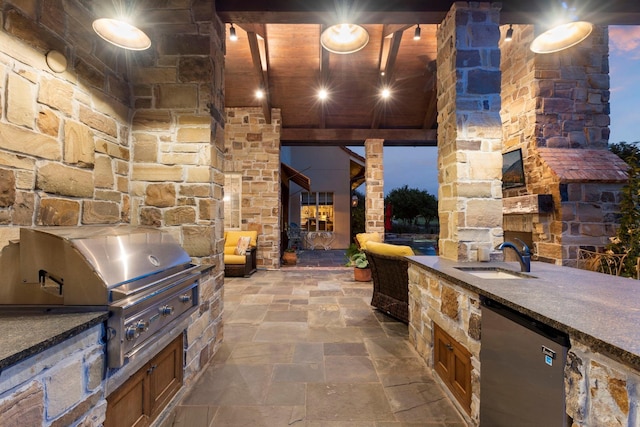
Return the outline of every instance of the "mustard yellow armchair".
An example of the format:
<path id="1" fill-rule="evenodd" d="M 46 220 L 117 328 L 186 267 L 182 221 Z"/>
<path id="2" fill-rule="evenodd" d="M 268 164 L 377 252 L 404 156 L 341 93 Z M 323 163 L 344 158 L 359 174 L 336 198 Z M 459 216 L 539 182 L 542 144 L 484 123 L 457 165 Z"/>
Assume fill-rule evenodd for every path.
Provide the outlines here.
<path id="1" fill-rule="evenodd" d="M 257 231 L 237 231 L 228 231 L 224 233 L 225 240 L 224 251 L 225 276 L 230 277 L 248 277 L 257 270 L 256 259 L 257 239 L 258 235 Z"/>

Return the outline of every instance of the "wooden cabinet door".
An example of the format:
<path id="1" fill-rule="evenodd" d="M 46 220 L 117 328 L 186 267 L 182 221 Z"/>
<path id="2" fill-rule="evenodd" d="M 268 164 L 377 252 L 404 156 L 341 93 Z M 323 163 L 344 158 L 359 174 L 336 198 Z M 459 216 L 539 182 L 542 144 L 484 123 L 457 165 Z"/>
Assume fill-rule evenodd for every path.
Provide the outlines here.
<path id="1" fill-rule="evenodd" d="M 145 369 L 141 369 L 110 395 L 107 398 L 107 409 L 104 427 L 120 427 L 124 426 L 143 427 L 148 426 L 150 422 L 149 413 L 149 403 L 147 395 L 144 391 L 148 386 L 148 376 Z"/>
<path id="2" fill-rule="evenodd" d="M 468 413 L 470 412 L 471 396 L 471 355 L 469 351 L 456 341 L 436 324 L 434 324 L 434 368 L 436 372 L 458 401 Z"/>
<path id="3" fill-rule="evenodd" d="M 180 335 L 150 362 L 149 390 L 150 400 L 150 415 L 151 419 L 155 419 L 170 400 L 182 386 L 183 374 L 183 344 L 182 335 Z"/>
<path id="4" fill-rule="evenodd" d="M 107 410 L 104 427 L 147 427 L 157 417 L 182 386 L 183 382 L 183 337 L 181 333 L 180 335 L 110 395 L 107 398 Z"/>

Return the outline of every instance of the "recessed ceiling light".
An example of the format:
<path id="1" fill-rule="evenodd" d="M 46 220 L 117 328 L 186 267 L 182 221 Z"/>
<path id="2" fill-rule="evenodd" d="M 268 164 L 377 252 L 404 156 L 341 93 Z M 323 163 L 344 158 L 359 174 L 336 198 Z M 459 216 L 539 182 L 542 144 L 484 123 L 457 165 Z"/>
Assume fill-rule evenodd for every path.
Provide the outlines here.
<path id="1" fill-rule="evenodd" d="M 93 21 L 92 26 L 95 32 L 103 39 L 119 47 L 130 50 L 145 50 L 151 46 L 151 41 L 145 33 L 136 27 L 124 21 L 110 18 L 101 18 Z"/>
<path id="2" fill-rule="evenodd" d="M 385 88 L 381 90 L 380 94 L 383 99 L 386 99 L 390 97 L 391 93 L 391 91 L 387 88 Z"/>
<path id="3" fill-rule="evenodd" d="M 318 92 L 318 97 L 322 100 L 323 100 L 327 99 L 328 95 L 328 94 L 327 90 L 323 89 L 320 89 Z"/>
<path id="4" fill-rule="evenodd" d="M 256 90 L 255 94 L 256 98 L 261 99 L 264 97 L 264 93 L 261 89 L 257 89 L 259 90 Z"/>

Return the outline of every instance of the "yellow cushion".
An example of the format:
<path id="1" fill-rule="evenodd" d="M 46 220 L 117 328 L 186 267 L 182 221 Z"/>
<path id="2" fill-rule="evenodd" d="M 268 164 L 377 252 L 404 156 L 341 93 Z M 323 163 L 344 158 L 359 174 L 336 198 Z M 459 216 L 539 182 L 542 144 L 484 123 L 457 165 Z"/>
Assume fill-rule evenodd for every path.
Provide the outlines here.
<path id="1" fill-rule="evenodd" d="M 224 257 L 224 262 L 225 264 L 236 265 L 241 265 L 246 264 L 247 259 L 245 255 L 241 255 L 225 254 Z"/>
<path id="2" fill-rule="evenodd" d="M 225 231 L 225 247 L 229 246 L 235 248 L 237 247 L 240 237 L 244 237 L 247 236 L 251 237 L 251 241 L 250 246 L 255 248 L 257 245 L 257 231 L 247 231 L 234 230 L 230 231 Z"/>
<path id="3" fill-rule="evenodd" d="M 224 249 L 224 255 L 235 255 L 236 246 L 225 246 Z"/>
<path id="4" fill-rule="evenodd" d="M 382 242 L 382 236 L 377 232 L 372 232 L 370 233 L 360 233 L 356 234 L 356 238 L 359 244 L 361 250 L 366 250 L 368 242 Z"/>
<path id="5" fill-rule="evenodd" d="M 367 251 L 376 254 L 391 256 L 414 256 L 414 251 L 410 246 L 400 245 L 394 245 L 385 243 L 373 242 L 371 241 L 367 243 Z"/>

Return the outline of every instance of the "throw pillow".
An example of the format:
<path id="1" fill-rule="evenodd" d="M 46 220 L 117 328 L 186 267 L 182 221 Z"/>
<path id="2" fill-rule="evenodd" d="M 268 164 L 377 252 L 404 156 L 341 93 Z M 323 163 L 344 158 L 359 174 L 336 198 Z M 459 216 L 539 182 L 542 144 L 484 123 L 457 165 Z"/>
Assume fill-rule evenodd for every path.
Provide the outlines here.
<path id="1" fill-rule="evenodd" d="M 239 237 L 238 242 L 236 249 L 236 255 L 246 255 L 246 252 L 249 246 L 251 241 L 251 237 L 247 236 L 243 237 Z"/>

